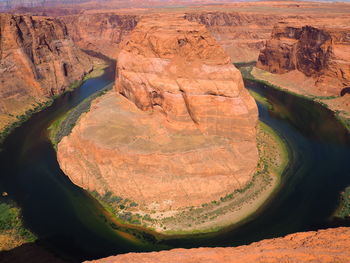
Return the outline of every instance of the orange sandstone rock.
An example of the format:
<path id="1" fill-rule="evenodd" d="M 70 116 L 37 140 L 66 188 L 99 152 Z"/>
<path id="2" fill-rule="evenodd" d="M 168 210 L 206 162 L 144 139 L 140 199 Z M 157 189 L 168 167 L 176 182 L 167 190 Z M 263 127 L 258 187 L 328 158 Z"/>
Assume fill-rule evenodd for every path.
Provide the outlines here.
<path id="1" fill-rule="evenodd" d="M 338 228 L 334 229 L 321 230 L 316 232 L 308 232 L 292 234 L 282 238 L 277 238 L 265 240 L 245 246 L 230 248 L 206 248 L 184 249 L 177 249 L 166 251 L 147 253 L 132 253 L 110 257 L 103 259 L 91 261 L 97 263 L 148 263 L 152 262 L 165 263 L 175 263 L 179 262 L 184 263 L 200 263 L 204 262 L 219 263 L 249 263 L 253 262 L 270 263 L 327 263 L 333 262 L 342 263 L 348 263 L 350 258 L 350 228 Z"/>
<path id="2" fill-rule="evenodd" d="M 154 18 L 143 18 L 135 29 L 123 43 L 118 58 L 118 77 L 115 91 L 109 93 L 95 102 L 90 112 L 83 116 L 70 135 L 64 138 L 58 146 L 58 159 L 63 170 L 75 184 L 90 190 L 96 190 L 102 194 L 110 190 L 114 195 L 133 200 L 140 204 L 140 209 L 164 210 L 195 206 L 217 199 L 245 186 L 250 180 L 255 171 L 258 158 L 256 143 L 256 127 L 258 116 L 256 104 L 244 87 L 240 72 L 232 65 L 230 59 L 202 25 L 188 21 L 180 17 L 159 16 Z"/>
<path id="3" fill-rule="evenodd" d="M 320 90 L 323 96 L 340 96 L 341 90 L 346 87 L 350 86 L 350 43 L 348 19 L 343 21 L 339 19 L 331 22 L 329 20 L 313 21 L 312 23 L 300 22 L 280 23 L 276 25 L 273 31 L 271 39 L 267 42 L 265 47 L 260 53 L 257 67 L 272 73 L 283 74 L 295 71 L 295 75 L 300 72 L 313 81 L 314 85 L 309 86 L 311 89 Z M 314 93 L 311 90 L 307 93 Z"/>
<path id="4" fill-rule="evenodd" d="M 66 23 L 68 32 L 72 39 L 79 47 L 101 53 L 112 58 L 116 58 L 118 48 L 120 43 L 131 30 L 135 28 L 139 18 L 135 15 L 124 15 L 112 13 L 97 13 L 93 14 L 84 14 L 65 16 L 58 18 Z"/>
<path id="5" fill-rule="evenodd" d="M 73 81 L 81 79 L 86 73 L 92 69 L 92 64 L 89 57 L 74 45 L 68 34 L 64 23 L 56 19 L 31 16 L 0 14 L 0 127 L 3 126 L 3 120 L 12 116 L 21 115 L 33 104 L 39 101 L 43 101 L 53 95 L 59 94 L 65 90 Z"/>

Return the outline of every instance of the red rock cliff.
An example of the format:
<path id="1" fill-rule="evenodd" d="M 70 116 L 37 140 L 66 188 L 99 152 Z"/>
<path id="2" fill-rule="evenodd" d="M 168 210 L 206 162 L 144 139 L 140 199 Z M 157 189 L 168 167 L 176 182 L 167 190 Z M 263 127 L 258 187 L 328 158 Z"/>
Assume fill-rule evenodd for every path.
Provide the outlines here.
<path id="1" fill-rule="evenodd" d="M 313 26 L 294 24 L 279 23 L 274 29 L 271 38 L 266 44 L 265 48 L 260 53 L 257 67 L 273 73 L 281 74 L 296 70 L 303 73 L 307 77 L 313 78 L 316 85 L 321 86 L 326 95 L 340 95 L 340 91 L 345 87 L 350 86 L 350 28 L 346 25 L 326 25 L 317 26 L 317 24 Z"/>
<path id="2" fill-rule="evenodd" d="M 61 21 L 49 18 L 0 14 L 0 118 L 3 125 L 10 121 L 13 115 L 20 115 L 34 103 L 42 101 L 51 96 L 63 92 L 73 81 L 81 79 L 85 73 L 91 70 L 91 63 L 89 57 L 78 48 L 74 44 L 67 33 L 67 29 Z"/>
<path id="3" fill-rule="evenodd" d="M 103 54 L 112 58 L 116 58 L 119 44 L 130 31 L 135 28 L 139 18 L 135 15 L 121 15 L 113 13 L 95 13 L 91 14 L 83 14 L 59 17 L 67 24 L 69 34 L 80 48 L 92 50 Z"/>
<path id="4" fill-rule="evenodd" d="M 198 22 L 206 26 L 210 32 L 225 50 L 234 62 L 245 62 L 257 60 L 260 49 L 264 46 L 264 42 L 270 37 L 273 26 L 279 21 L 284 19 L 288 15 L 279 15 L 273 14 L 269 15 L 259 14 L 249 14 L 234 12 L 218 12 L 220 11 L 206 12 L 200 12 L 186 13 L 185 18 L 189 20 Z"/>

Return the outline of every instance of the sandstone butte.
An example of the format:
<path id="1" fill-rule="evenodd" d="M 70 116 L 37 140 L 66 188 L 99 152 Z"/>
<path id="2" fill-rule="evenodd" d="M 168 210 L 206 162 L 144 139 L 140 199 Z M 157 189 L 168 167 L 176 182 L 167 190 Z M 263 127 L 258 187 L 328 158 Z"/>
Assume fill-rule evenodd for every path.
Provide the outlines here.
<path id="1" fill-rule="evenodd" d="M 16 120 L 15 116 L 21 115 L 35 104 L 46 100 L 50 97 L 62 93 L 73 81 L 81 79 L 86 73 L 92 69 L 90 58 L 77 47 L 75 45 L 67 33 L 66 27 L 62 21 L 55 19 L 42 17 L 2 14 L 0 14 L 0 123 L 0 129 L 11 122 Z"/>
<path id="2" fill-rule="evenodd" d="M 258 62 L 257 67 L 272 73 L 281 74 L 287 79 L 291 80 L 292 78 L 296 81 L 302 82 L 299 89 L 306 93 L 322 96 L 340 96 L 343 89 L 350 86 L 350 35 L 349 18 L 342 22 L 341 20 L 331 22 L 324 21 L 315 21 L 312 23 L 299 22 L 279 23 L 274 27 L 271 38 L 267 42 L 265 47 L 261 50 Z M 300 78 L 301 75 L 305 76 Z"/>
<path id="3" fill-rule="evenodd" d="M 183 249 L 177 249 L 166 251 L 147 253 L 132 253 L 110 257 L 90 262 L 99 263 L 149 263 L 153 262 L 164 263 L 201 263 L 205 262 L 216 263 L 250 263 L 254 262 L 269 263 L 302 263 L 306 262 L 311 263 L 348 263 L 350 258 L 350 228 L 337 228 L 333 229 L 322 230 L 315 232 L 304 232 L 293 234 L 280 238 L 269 239 L 254 243 L 249 245 L 230 248 L 205 248 Z"/>
<path id="4" fill-rule="evenodd" d="M 199 205 L 217 199 L 245 186 L 251 180 L 256 168 L 258 157 L 256 142 L 256 129 L 258 114 L 255 102 L 244 87 L 240 72 L 232 64 L 230 59 L 208 32 L 205 26 L 174 16 L 143 17 L 132 32 L 123 42 L 118 58 L 118 76 L 115 90 L 96 100 L 87 114 L 83 115 L 70 134 L 59 143 L 57 156 L 62 169 L 76 185 L 89 190 L 97 190 L 101 195 L 109 191 L 114 195 L 133 200 L 139 204 L 139 209 L 161 211 Z"/>

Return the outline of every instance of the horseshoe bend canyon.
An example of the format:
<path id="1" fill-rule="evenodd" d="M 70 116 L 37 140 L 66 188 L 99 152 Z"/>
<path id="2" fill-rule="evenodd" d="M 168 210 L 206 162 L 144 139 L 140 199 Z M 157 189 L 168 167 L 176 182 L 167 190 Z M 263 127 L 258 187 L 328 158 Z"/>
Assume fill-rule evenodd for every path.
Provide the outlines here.
<path id="1" fill-rule="evenodd" d="M 0 262 L 9 262 L 123 262 L 349 262 L 350 178 L 350 15 L 350 4 L 345 2 L 271 1 L 126 1 L 119 0 L 89 1 L 0 1 L 0 161 L 4 171 L 0 178 Z"/>

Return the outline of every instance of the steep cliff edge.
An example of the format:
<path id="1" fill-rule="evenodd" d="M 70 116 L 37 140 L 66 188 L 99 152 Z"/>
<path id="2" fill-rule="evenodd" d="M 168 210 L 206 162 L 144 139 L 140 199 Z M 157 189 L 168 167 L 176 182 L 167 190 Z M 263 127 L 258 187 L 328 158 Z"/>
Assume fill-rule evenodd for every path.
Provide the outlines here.
<path id="1" fill-rule="evenodd" d="M 251 180 L 256 168 L 258 157 L 256 145 L 256 128 L 258 116 L 256 104 L 244 87 L 240 73 L 231 63 L 229 58 L 210 35 L 204 26 L 186 20 L 180 17 L 157 17 L 143 19 L 123 43 L 118 59 L 118 76 L 116 90 L 96 100 L 89 113 L 83 116 L 70 135 L 64 138 L 58 145 L 58 158 L 61 168 L 75 184 L 91 191 L 95 190 L 102 195 L 108 193 L 137 203 L 136 212 L 142 215 L 155 211 L 166 211 L 173 213 L 180 209 L 195 206 L 218 199 L 244 186 Z"/>
<path id="2" fill-rule="evenodd" d="M 350 86 L 350 29 L 347 24 L 341 25 L 316 25 L 311 26 L 289 23 L 279 23 L 274 29 L 271 38 L 266 44 L 265 48 L 261 51 L 257 65 L 258 68 L 277 74 L 283 74 L 294 71 L 296 75 L 300 72 L 306 77 L 312 79 L 313 84 L 310 89 L 318 90 L 320 96 L 340 96 L 342 89 Z M 310 94 L 314 91 L 309 90 Z"/>
<path id="3" fill-rule="evenodd" d="M 221 11 L 205 12 L 190 12 L 185 14 L 185 18 L 191 21 L 195 21 L 205 25 L 231 58 L 233 62 L 241 62 L 256 61 L 258 57 L 260 49 L 263 48 L 265 41 L 270 38 L 271 32 L 274 25 L 278 22 L 285 19 L 289 15 L 283 15 L 269 14 L 271 15 L 233 12 L 219 12 Z"/>
<path id="4" fill-rule="evenodd" d="M 271 39 L 267 42 L 265 48 L 261 50 L 257 67 L 252 70 L 251 74 L 254 78 L 262 80 L 291 92 L 316 100 L 335 112 L 335 114 L 344 125 L 350 130 L 350 34 L 350 30 L 347 17 L 340 17 L 336 20 L 318 19 L 306 22 L 294 21 L 287 23 L 281 23 L 277 24 L 273 31 Z"/>
<path id="5" fill-rule="evenodd" d="M 60 21 L 55 19 L 40 17 L 0 14 L 0 82 L 1 86 L 0 91 L 0 128 L 16 120 L 16 116 L 24 114 L 25 111 L 36 106 L 39 102 L 42 103 L 52 96 L 61 93 L 75 81 L 81 79 L 85 74 L 93 68 L 89 57 L 74 45 L 67 32 L 66 26 Z"/>
<path id="6" fill-rule="evenodd" d="M 177 262 L 186 263 L 208 262 L 215 263 L 249 263 L 253 262 L 280 263 L 298 263 L 309 262 L 326 263 L 330 262 L 345 263 L 349 263 L 350 253 L 350 242 L 349 238 L 350 232 L 350 228 L 338 228 L 334 229 L 321 230 L 316 232 L 307 232 L 292 234 L 282 238 L 276 238 L 253 243 L 247 246 L 243 246 L 232 248 L 207 248 L 185 249 L 176 249 L 168 251 L 145 253 L 131 253 L 123 255 L 114 256 L 98 260 L 90 261 L 96 263 L 131 263 L 135 262 L 140 263 L 148 263 L 152 262 L 167 263 Z"/>
<path id="7" fill-rule="evenodd" d="M 64 21 L 67 26 L 68 32 L 76 44 L 83 49 L 86 49 L 101 53 L 115 59 L 118 53 L 118 48 L 120 43 L 130 31 L 134 29 L 139 19 L 139 17 L 135 15 L 126 15 L 111 13 L 94 13 L 92 14 L 83 14 L 68 16 L 63 16 L 58 19 Z"/>

